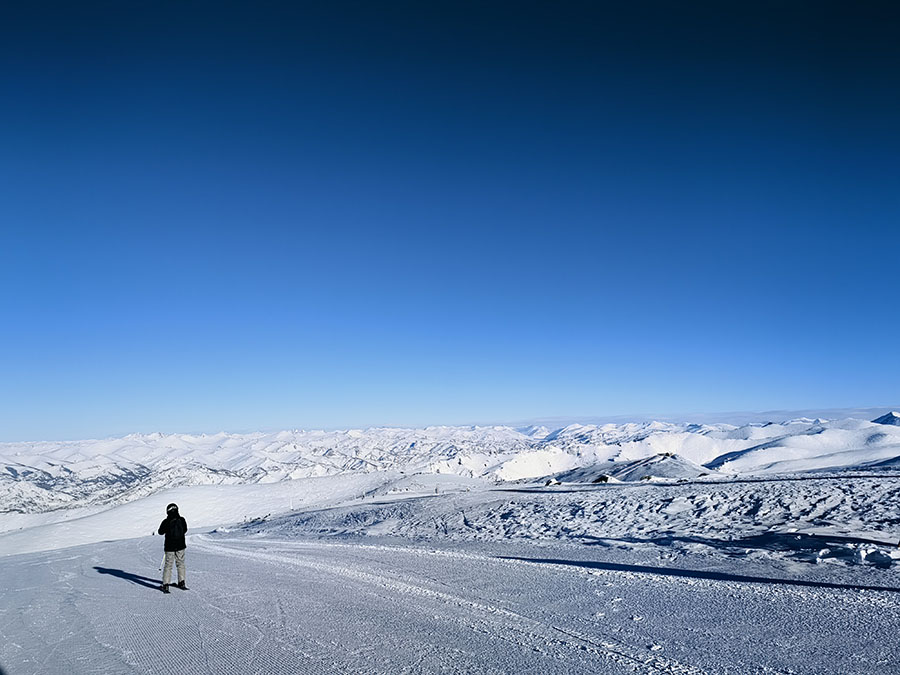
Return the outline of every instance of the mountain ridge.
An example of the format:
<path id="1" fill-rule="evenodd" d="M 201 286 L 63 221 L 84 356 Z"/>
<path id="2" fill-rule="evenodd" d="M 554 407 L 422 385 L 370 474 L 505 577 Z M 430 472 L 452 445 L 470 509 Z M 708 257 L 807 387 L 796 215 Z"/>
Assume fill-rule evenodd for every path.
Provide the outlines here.
<path id="1" fill-rule="evenodd" d="M 495 481 L 527 480 L 606 463 L 632 462 L 656 455 L 677 455 L 692 467 L 728 475 L 787 472 L 879 466 L 888 467 L 900 454 L 900 426 L 853 418 L 838 420 L 801 418 L 778 423 L 725 424 L 649 422 L 595 425 L 573 424 L 557 428 L 490 426 L 434 426 L 416 429 L 392 427 L 330 431 L 287 430 L 241 434 L 131 434 L 125 437 L 83 441 L 0 443 L 0 500 L 3 510 L 24 513 L 124 501 L 173 487 L 196 485 L 271 483 L 294 479 L 387 471 L 429 474 L 449 474 Z"/>

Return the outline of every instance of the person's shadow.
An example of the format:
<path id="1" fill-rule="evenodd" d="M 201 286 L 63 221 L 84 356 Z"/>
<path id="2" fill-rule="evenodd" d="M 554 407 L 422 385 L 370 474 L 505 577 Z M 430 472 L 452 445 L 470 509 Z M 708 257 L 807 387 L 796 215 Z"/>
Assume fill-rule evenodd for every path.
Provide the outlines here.
<path id="1" fill-rule="evenodd" d="M 158 590 L 161 583 L 159 579 L 154 579 L 126 572 L 122 570 L 95 566 L 94 568 L 98 573 L 111 575 L 154 590 Z"/>

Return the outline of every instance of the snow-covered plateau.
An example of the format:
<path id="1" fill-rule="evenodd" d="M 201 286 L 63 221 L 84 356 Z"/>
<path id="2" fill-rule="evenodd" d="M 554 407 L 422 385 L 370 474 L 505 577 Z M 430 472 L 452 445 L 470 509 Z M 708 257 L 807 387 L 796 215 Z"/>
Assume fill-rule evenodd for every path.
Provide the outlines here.
<path id="1" fill-rule="evenodd" d="M 561 427 L 445 427 L 200 435 L 135 435 L 103 441 L 0 443 L 0 673 L 291 672 L 841 673 L 900 672 L 895 636 L 900 627 L 900 415 L 890 412 L 864 419 L 798 419 L 737 425 L 652 422 Z M 188 520 L 188 592 L 158 593 L 162 539 L 153 533 L 173 500 Z M 179 649 L 167 648 L 171 634 L 179 635 Z"/>

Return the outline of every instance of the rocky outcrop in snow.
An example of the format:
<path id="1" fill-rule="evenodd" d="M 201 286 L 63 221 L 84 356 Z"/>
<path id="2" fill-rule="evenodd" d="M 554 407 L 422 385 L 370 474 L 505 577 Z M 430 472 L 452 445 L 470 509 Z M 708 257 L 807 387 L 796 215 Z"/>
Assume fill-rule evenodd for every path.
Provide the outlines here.
<path id="1" fill-rule="evenodd" d="M 892 411 L 884 415 L 873 420 L 873 423 L 887 425 L 900 426 L 900 413 Z"/>

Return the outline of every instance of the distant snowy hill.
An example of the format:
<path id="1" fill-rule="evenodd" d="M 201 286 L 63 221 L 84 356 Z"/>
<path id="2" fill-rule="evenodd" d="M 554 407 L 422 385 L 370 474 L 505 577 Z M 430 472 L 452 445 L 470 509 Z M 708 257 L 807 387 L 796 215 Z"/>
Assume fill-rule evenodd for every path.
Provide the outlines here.
<path id="1" fill-rule="evenodd" d="M 552 430 L 544 427 L 430 427 L 422 429 L 379 428 L 341 431 L 285 431 L 270 433 L 195 435 L 155 433 L 100 440 L 0 444 L 0 514 L 37 514 L 63 509 L 110 506 L 125 503 L 177 487 L 196 485 L 239 485 L 273 483 L 294 479 L 390 471 L 411 474 L 439 474 L 499 481 L 511 481 L 557 475 L 566 480 L 584 480 L 604 474 L 626 481 L 654 478 L 691 478 L 704 474 L 768 474 L 833 469 L 886 469 L 900 463 L 900 416 L 890 413 L 870 422 L 858 419 L 829 420 L 802 418 L 779 423 L 756 423 L 741 425 L 652 422 L 594 425 L 574 424 Z M 9 519 L 2 519 L 0 529 L 10 529 Z"/>
<path id="2" fill-rule="evenodd" d="M 708 476 L 714 478 L 723 475 L 699 465 L 675 454 L 663 453 L 635 460 L 597 464 L 572 470 L 557 475 L 556 479 L 562 482 L 629 482 L 658 479 L 690 480 Z"/>
<path id="3" fill-rule="evenodd" d="M 887 425 L 900 426 L 900 413 L 893 411 L 879 417 L 872 421 L 877 424 L 883 424 Z"/>

